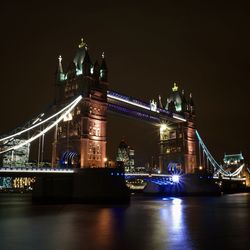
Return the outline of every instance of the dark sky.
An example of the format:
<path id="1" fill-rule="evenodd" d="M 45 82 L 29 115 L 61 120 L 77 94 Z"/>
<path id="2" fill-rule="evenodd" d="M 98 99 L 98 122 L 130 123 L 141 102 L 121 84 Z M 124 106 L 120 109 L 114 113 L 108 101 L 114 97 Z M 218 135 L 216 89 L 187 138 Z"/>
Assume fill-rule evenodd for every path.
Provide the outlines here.
<path id="1" fill-rule="evenodd" d="M 249 72 L 250 60 L 250 23 L 249 6 L 243 1 L 218 1 L 214 3 L 202 1 L 123 1 L 124 3 L 117 1 L 44 1 L 27 2 L 23 1 L 8 1 L 1 3 L 0 16 L 1 39 L 0 43 L 1 83 L 0 102 L 2 107 L 1 112 L 0 134 L 10 130 L 41 112 L 54 100 L 54 75 L 57 65 L 58 54 L 62 54 L 65 69 L 73 58 L 81 36 L 87 42 L 92 59 L 100 58 L 101 52 L 105 51 L 106 58 L 109 69 L 109 80 L 111 89 L 145 100 L 156 98 L 160 93 L 165 101 L 170 92 L 173 81 L 177 82 L 180 87 L 193 94 L 197 112 L 197 127 L 206 144 L 220 162 L 224 153 L 235 153 L 242 151 L 249 160 L 250 138 L 249 128 L 250 116 L 249 110 L 250 104 L 249 92 L 250 76 Z M 138 159 L 149 158 L 156 153 L 157 145 L 157 129 L 140 122 L 112 116 L 109 117 L 108 130 L 109 139 L 108 154 L 112 157 L 122 136 L 125 136 L 128 143 L 135 148 Z"/>

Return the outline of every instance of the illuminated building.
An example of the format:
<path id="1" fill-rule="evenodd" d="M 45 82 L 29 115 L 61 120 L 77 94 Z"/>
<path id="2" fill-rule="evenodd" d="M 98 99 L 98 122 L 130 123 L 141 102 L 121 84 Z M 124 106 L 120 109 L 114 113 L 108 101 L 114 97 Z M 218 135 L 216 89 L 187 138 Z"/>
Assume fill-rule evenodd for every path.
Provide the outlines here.
<path id="1" fill-rule="evenodd" d="M 229 154 L 231 155 L 224 154 L 223 163 L 224 161 L 224 169 L 227 171 L 233 172 L 238 168 L 244 164 L 244 158 L 242 154 L 243 153 L 238 153 L 240 154 Z M 245 172 L 244 170 L 243 172 Z"/>
<path id="2" fill-rule="evenodd" d="M 35 182 L 35 178 L 33 177 L 15 177 L 17 178 L 13 178 L 12 183 L 13 181 L 13 185 L 12 185 L 14 189 L 25 189 L 32 188 L 32 186 Z"/>
<path id="3" fill-rule="evenodd" d="M 2 190 L 11 189 L 13 185 L 12 184 L 12 177 L 0 177 L 0 190 Z"/>
<path id="4" fill-rule="evenodd" d="M 35 177 L 0 177 L 0 191 L 4 191 L 5 192 L 10 190 L 14 190 L 27 191 L 32 190 L 33 184 L 35 183 L 36 179 Z"/>
<path id="5" fill-rule="evenodd" d="M 197 165 L 196 152 L 197 142 L 195 132 L 195 107 L 191 93 L 187 101 L 184 91 L 180 92 L 178 87 L 175 82 L 170 96 L 167 100 L 165 107 L 166 110 L 173 112 L 173 116 L 183 115 L 186 121 L 179 123 L 162 123 L 159 128 L 160 132 L 160 150 L 159 163 L 160 169 L 162 173 L 167 172 L 173 172 L 194 173 L 197 169 Z M 160 98 L 160 105 L 163 106 Z"/>
<path id="6" fill-rule="evenodd" d="M 2 166 L 18 166 L 22 167 L 26 165 L 28 163 L 29 159 L 30 147 L 30 142 L 22 147 L 18 148 L 19 149 L 9 151 L 3 154 L 2 159 Z M 25 142 L 25 140 L 17 139 L 13 139 L 8 141 L 2 146 L 3 151 L 6 148 L 14 146 L 21 143 Z"/>
<path id="7" fill-rule="evenodd" d="M 127 144 L 124 140 L 122 140 L 119 145 L 117 155 L 116 161 L 118 162 L 122 162 L 122 163 L 124 167 L 126 172 L 133 172 L 135 171 L 134 156 L 134 149 L 133 149 L 129 146 Z"/>
<path id="8" fill-rule="evenodd" d="M 235 166 L 242 165 L 244 162 L 244 158 L 242 154 L 242 153 L 238 154 L 233 154 L 229 155 L 225 154 L 224 157 L 223 161 L 225 166 L 229 167 L 231 166 Z"/>
<path id="9" fill-rule="evenodd" d="M 82 168 L 89 167 L 104 167 L 106 155 L 106 135 L 107 91 L 108 87 L 107 78 L 108 72 L 103 52 L 100 66 L 98 62 L 92 63 L 88 52 L 87 45 L 82 40 L 78 47 L 75 57 L 65 72 L 63 69 L 62 62 L 62 58 L 60 55 L 56 79 L 56 103 L 55 108 L 58 109 L 74 97 L 81 94 L 83 97 L 80 103 L 58 127 L 55 132 L 52 155 L 52 166 L 78 167 Z"/>

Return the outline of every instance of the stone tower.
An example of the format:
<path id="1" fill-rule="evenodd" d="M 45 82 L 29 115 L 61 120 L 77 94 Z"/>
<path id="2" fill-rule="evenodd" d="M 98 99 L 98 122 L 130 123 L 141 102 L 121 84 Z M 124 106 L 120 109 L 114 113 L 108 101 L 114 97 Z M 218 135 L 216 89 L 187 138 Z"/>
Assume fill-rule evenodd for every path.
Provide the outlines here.
<path id="1" fill-rule="evenodd" d="M 160 148 L 159 163 L 161 172 L 166 173 L 194 173 L 197 169 L 197 141 L 195 131 L 195 108 L 191 93 L 188 102 L 186 98 L 183 90 L 181 94 L 178 90 L 178 86 L 174 84 L 171 95 L 167 100 L 167 103 L 165 109 L 171 112 L 176 116 L 183 118 L 182 122 L 175 123 L 171 123 L 167 124 L 163 122 L 160 127 Z"/>
<path id="2" fill-rule="evenodd" d="M 81 38 L 81 42 L 78 47 L 75 58 L 70 64 L 67 70 L 64 72 L 62 64 L 62 59 L 60 55 L 59 59 L 59 63 L 56 75 L 56 88 L 55 109 L 58 110 L 80 95 L 83 97 L 81 101 L 71 113 L 59 124 L 55 131 L 52 153 L 52 166 L 89 168 L 90 167 L 104 167 L 106 155 L 106 134 L 107 112 L 107 95 L 108 85 L 107 80 L 108 76 L 108 72 L 103 52 L 100 66 L 97 60 L 94 64 L 91 61 L 86 43 Z"/>

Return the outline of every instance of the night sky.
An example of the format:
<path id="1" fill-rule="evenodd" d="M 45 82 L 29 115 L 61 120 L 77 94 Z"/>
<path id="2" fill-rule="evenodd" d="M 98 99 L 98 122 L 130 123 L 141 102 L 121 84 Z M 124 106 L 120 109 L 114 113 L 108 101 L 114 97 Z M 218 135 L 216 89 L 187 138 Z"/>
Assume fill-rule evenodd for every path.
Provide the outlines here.
<path id="1" fill-rule="evenodd" d="M 249 86 L 250 82 L 250 23 L 249 6 L 243 1 L 230 1 L 210 3 L 186 1 L 126 1 L 122 4 L 117 1 L 44 1 L 27 2 L 23 1 L 8 1 L 1 3 L 0 16 L 1 38 L 0 42 L 1 84 L 0 100 L 1 112 L 0 134 L 7 132 L 42 112 L 54 99 L 54 75 L 57 67 L 58 55 L 62 55 L 65 70 L 73 58 L 81 37 L 87 42 L 92 60 L 101 58 L 101 52 L 105 51 L 109 72 L 110 89 L 147 101 L 161 94 L 164 104 L 174 81 L 188 93 L 193 93 L 197 116 L 197 127 L 207 146 L 218 161 L 222 161 L 224 152 L 231 153 L 242 152 L 249 162 L 250 136 L 249 128 L 250 116 L 249 112 L 250 102 Z M 108 122 L 108 156 L 113 158 L 120 140 L 124 136 L 126 140 L 135 150 L 138 162 L 148 161 L 157 153 L 158 129 L 138 121 L 130 120 L 115 116 L 110 116 Z"/>

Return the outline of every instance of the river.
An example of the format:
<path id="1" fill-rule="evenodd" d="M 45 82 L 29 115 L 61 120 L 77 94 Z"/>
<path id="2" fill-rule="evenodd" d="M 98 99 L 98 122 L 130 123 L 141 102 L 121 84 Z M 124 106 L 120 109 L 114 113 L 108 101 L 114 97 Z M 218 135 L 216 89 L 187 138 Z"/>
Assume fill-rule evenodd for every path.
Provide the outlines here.
<path id="1" fill-rule="evenodd" d="M 12 250 L 45 249 L 49 250 L 102 249 L 135 249 L 140 250 L 144 249 L 159 250 L 164 249 L 177 250 L 196 249 L 200 250 L 209 249 L 250 249 L 250 194 L 234 194 L 215 197 L 185 197 L 181 198 L 165 197 L 144 197 L 136 195 L 132 196 L 130 205 L 72 205 L 32 205 L 27 195 L 5 195 L 0 195 L 0 249 Z"/>

